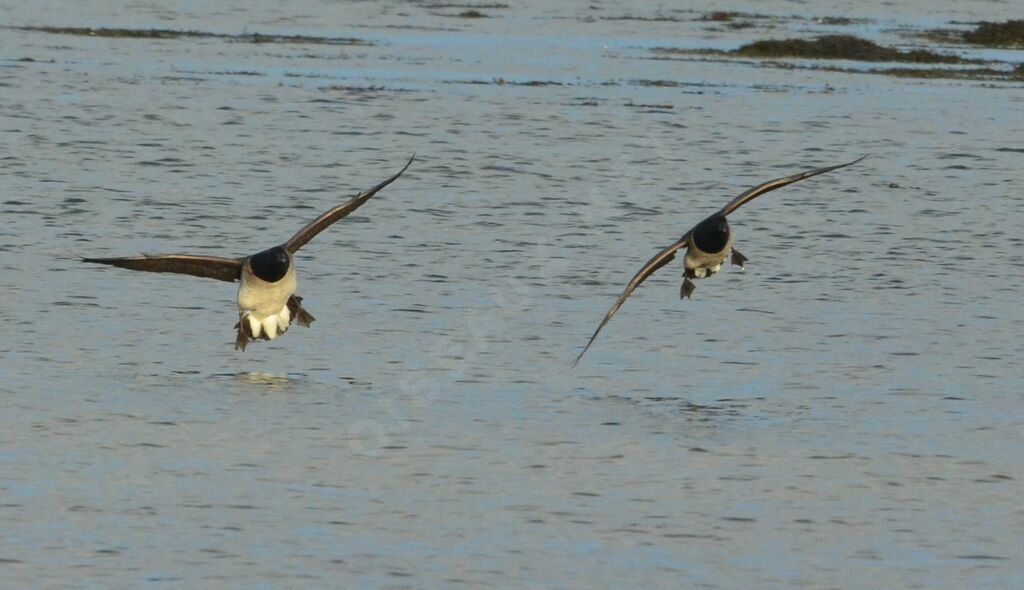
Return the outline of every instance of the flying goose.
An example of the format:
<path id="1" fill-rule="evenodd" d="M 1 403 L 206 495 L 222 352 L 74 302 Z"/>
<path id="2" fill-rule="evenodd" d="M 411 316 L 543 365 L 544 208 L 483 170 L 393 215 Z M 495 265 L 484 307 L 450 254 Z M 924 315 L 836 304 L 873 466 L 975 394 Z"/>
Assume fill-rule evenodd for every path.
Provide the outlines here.
<path id="1" fill-rule="evenodd" d="M 295 295 L 296 279 L 294 256 L 299 249 L 332 224 L 353 212 L 378 192 L 401 176 L 413 161 L 414 155 L 399 172 L 368 190 L 360 193 L 349 201 L 327 211 L 301 229 L 284 243 L 246 257 L 232 258 L 182 254 L 155 255 L 109 258 L 84 258 L 83 262 L 105 264 L 133 270 L 184 274 L 230 282 L 240 281 L 237 297 L 239 320 L 235 327 L 237 331 L 235 349 L 244 351 L 248 343 L 257 339 L 272 340 L 285 332 L 293 321 L 307 328 L 314 319 L 302 306 L 302 297 Z"/>
<path id="2" fill-rule="evenodd" d="M 815 169 L 768 181 L 743 192 L 719 210 L 693 227 L 678 240 L 653 256 L 633 277 L 604 317 L 584 348 L 571 365 L 576 366 L 603 328 L 636 288 L 655 272 L 675 258 L 677 251 L 685 247 L 684 266 L 684 279 L 680 291 L 680 298 L 690 298 L 695 288 L 691 279 L 706 278 L 718 272 L 726 258 L 730 258 L 731 264 L 743 268 L 747 258 L 732 247 L 734 237 L 726 218 L 739 207 L 763 194 L 807 178 L 855 164 L 868 156 L 863 156 L 856 160 L 843 164 Z"/>

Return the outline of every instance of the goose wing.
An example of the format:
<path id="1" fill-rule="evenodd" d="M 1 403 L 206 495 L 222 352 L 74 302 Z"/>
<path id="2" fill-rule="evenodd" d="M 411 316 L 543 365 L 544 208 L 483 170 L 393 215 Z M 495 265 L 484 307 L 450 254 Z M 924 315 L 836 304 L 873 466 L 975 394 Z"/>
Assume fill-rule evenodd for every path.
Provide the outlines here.
<path id="1" fill-rule="evenodd" d="M 744 204 L 763 194 L 807 178 L 855 164 L 868 156 L 866 155 L 847 163 L 815 169 L 771 180 L 754 187 L 740 194 L 721 209 L 719 213 L 725 217 Z"/>
<path id="2" fill-rule="evenodd" d="M 399 172 L 368 190 L 360 193 L 347 202 L 331 209 L 324 213 L 301 229 L 282 245 L 292 255 L 329 226 L 353 212 L 378 192 L 401 176 L 415 158 L 414 154 L 407 163 Z"/>
<path id="3" fill-rule="evenodd" d="M 692 229 L 674 243 L 655 254 L 631 279 L 624 290 L 606 314 L 584 348 L 573 362 L 571 366 L 576 366 L 603 328 L 631 294 L 639 286 L 656 271 L 674 259 L 677 251 L 687 245 L 692 233 Z"/>
<path id="4" fill-rule="evenodd" d="M 143 254 L 135 257 L 97 258 L 85 258 L 82 262 L 104 264 L 132 270 L 154 272 L 183 274 L 229 282 L 239 281 L 245 259 L 232 259 L 208 256 L 202 256 L 182 254 L 158 255 Z"/>

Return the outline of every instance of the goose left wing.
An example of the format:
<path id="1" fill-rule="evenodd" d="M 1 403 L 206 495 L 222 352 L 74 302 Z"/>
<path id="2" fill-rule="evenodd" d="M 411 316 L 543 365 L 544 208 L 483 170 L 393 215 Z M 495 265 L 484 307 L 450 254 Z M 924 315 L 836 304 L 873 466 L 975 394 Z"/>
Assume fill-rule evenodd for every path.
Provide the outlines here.
<path id="1" fill-rule="evenodd" d="M 852 165 L 864 159 L 866 155 L 847 163 L 810 170 L 771 180 L 754 187 L 742 193 L 722 208 L 719 212 L 722 216 L 727 216 L 741 206 L 746 203 L 763 194 L 807 178 Z"/>
<path id="2" fill-rule="evenodd" d="M 368 190 L 360 193 L 347 202 L 331 209 L 324 213 L 301 229 L 282 245 L 292 255 L 329 226 L 353 212 L 382 189 L 400 177 L 416 158 L 414 154 L 407 163 L 399 172 Z"/>

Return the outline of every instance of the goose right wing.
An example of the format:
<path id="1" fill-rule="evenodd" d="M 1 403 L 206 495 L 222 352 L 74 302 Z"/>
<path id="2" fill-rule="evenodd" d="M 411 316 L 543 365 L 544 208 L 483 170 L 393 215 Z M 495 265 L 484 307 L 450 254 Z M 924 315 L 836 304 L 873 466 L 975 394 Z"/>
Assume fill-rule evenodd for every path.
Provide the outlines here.
<path id="1" fill-rule="evenodd" d="M 573 368 L 577 365 L 603 328 L 636 288 L 659 269 L 674 259 L 677 251 L 687 245 L 692 233 L 692 229 L 676 242 L 660 251 L 645 264 L 631 279 L 620 296 L 606 314 L 584 348 L 572 363 Z"/>
<path id="2" fill-rule="evenodd" d="M 103 264 L 140 271 L 182 274 L 230 282 L 239 281 L 244 263 L 244 259 L 230 259 L 217 257 L 180 254 L 160 255 L 144 255 L 134 257 L 98 258 L 84 258 L 83 262 Z"/>

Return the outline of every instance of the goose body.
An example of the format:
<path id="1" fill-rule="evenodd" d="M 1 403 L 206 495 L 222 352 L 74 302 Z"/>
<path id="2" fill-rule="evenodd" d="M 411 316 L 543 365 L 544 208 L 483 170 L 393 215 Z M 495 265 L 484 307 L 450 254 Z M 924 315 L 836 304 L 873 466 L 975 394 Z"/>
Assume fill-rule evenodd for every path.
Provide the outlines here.
<path id="1" fill-rule="evenodd" d="M 733 236 L 725 216 L 712 216 L 695 227 L 686 246 L 686 252 L 684 258 L 684 266 L 686 278 L 704 278 L 717 273 L 732 250 Z"/>
<path id="2" fill-rule="evenodd" d="M 260 338 L 271 340 L 286 331 L 291 321 L 291 311 L 288 305 L 293 296 L 297 286 L 295 266 L 291 256 L 281 248 L 277 247 L 283 255 L 284 263 L 284 274 L 275 280 L 273 275 L 264 279 L 257 275 L 253 267 L 253 260 L 259 260 L 264 253 L 260 253 L 254 256 L 243 265 L 237 297 L 240 327 L 246 332 L 247 339 L 256 339 Z M 271 249 L 270 257 L 279 254 Z"/>

